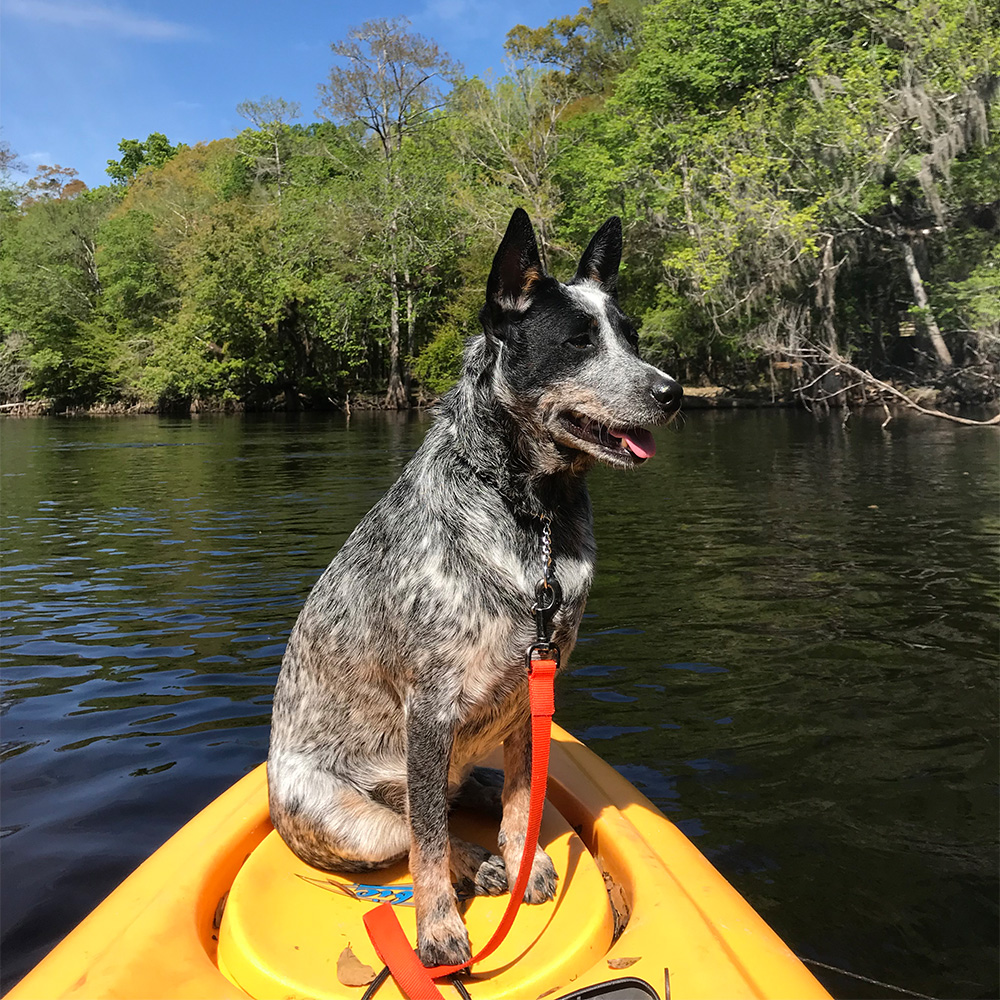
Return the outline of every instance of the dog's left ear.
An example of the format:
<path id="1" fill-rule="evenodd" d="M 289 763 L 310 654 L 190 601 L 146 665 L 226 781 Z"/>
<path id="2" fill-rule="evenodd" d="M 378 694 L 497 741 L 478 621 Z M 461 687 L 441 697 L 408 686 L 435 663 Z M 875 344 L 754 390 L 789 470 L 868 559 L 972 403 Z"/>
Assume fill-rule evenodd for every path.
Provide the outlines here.
<path id="1" fill-rule="evenodd" d="M 502 241 L 496 253 L 487 284 L 487 310 L 501 310 L 523 311 L 529 304 L 533 288 L 544 276 L 533 228 L 527 213 L 519 207 L 513 213 Z"/>
<path id="2" fill-rule="evenodd" d="M 614 216 L 607 220 L 592 238 L 579 263 L 574 282 L 590 281 L 595 282 L 607 293 L 614 296 L 617 289 L 617 281 L 622 249 L 622 229 L 620 217 Z"/>

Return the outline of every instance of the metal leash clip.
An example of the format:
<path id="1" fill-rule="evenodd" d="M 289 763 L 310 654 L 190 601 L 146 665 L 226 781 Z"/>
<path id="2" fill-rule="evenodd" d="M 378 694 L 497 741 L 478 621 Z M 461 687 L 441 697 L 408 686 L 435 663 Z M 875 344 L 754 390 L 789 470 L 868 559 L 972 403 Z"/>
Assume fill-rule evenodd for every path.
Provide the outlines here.
<path id="1" fill-rule="evenodd" d="M 532 609 L 536 624 L 536 641 L 541 642 L 547 639 L 552 618 L 562 603 L 561 587 L 555 579 L 547 577 L 536 584 L 535 599 Z"/>
<path id="2" fill-rule="evenodd" d="M 541 660 L 549 660 L 554 661 L 557 669 L 560 667 L 560 651 L 558 645 L 552 642 L 546 641 L 538 643 L 534 643 L 527 648 L 526 653 L 526 670 L 530 677 L 533 671 L 533 664 L 536 659 Z"/>

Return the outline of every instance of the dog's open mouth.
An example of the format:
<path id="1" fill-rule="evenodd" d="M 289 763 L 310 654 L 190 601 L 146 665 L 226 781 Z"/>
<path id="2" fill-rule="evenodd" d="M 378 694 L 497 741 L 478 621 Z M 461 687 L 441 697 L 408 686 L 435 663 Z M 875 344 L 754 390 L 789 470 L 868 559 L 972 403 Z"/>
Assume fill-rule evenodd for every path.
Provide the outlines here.
<path id="1" fill-rule="evenodd" d="M 649 430 L 638 426 L 612 427 L 580 413 L 570 411 L 559 414 L 558 421 L 562 429 L 571 436 L 594 447 L 582 450 L 602 452 L 601 456 L 618 462 L 641 463 L 655 454 L 655 443 Z"/>

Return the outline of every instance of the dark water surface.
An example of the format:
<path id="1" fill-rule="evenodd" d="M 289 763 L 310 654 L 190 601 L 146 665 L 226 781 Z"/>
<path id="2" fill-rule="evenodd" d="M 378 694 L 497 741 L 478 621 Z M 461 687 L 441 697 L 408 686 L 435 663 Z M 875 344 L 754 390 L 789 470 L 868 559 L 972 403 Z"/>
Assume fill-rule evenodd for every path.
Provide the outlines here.
<path id="1" fill-rule="evenodd" d="M 598 574 L 571 669 L 560 682 L 557 719 L 604 756 L 670 815 L 800 955 L 939 998 L 997 998 L 998 436 L 927 419 L 897 419 L 881 432 L 881 415 L 820 423 L 799 412 L 763 411 L 690 414 L 682 429 L 660 432 L 658 457 L 633 476 L 599 469 L 592 477 L 599 555 Z M 3 984 L 9 987 L 129 872 L 192 815 L 265 756 L 271 692 L 286 637 L 308 589 L 357 521 L 397 475 L 425 433 L 427 420 L 361 414 L 347 427 L 342 418 L 240 417 L 9 420 L 2 423 L 3 641 L 2 891 Z M 899 993 L 820 970 L 819 976 L 837 997 L 891 997 Z"/>

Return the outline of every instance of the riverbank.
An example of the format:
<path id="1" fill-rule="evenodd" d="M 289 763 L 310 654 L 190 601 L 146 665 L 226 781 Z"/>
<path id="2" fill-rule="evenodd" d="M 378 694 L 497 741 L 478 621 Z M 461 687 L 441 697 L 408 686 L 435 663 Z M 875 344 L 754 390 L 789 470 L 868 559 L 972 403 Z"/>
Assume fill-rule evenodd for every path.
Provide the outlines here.
<path id="1" fill-rule="evenodd" d="M 774 392 L 768 389 L 734 391 L 726 386 L 684 386 L 683 410 L 801 408 L 812 410 L 882 408 L 888 415 L 898 409 L 912 408 L 924 413 L 952 419 L 966 409 L 986 414 L 987 420 L 1000 412 L 1000 400 L 962 399 L 933 386 L 907 386 L 872 380 L 878 384 L 865 390 L 856 385 L 845 391 L 822 394 L 821 398 L 805 398 L 798 392 Z M 289 405 L 287 398 L 279 397 L 263 405 L 249 406 L 238 400 L 192 400 L 189 404 L 165 406 L 152 403 L 99 403 L 88 406 L 61 405 L 55 400 L 29 400 L 0 404 L 0 416 L 19 417 L 55 416 L 92 417 L 155 414 L 184 416 L 205 413 L 217 414 L 318 411 L 349 413 L 355 410 L 387 410 L 383 394 L 359 393 L 340 401 L 328 399 L 328 405 L 316 406 Z M 425 410 L 433 407 L 440 397 L 420 394 L 413 401 L 411 410 Z"/>
<path id="2" fill-rule="evenodd" d="M 201 413 L 230 414 L 246 412 L 266 413 L 273 412 L 338 412 L 350 414 L 351 410 L 385 410 L 384 394 L 351 394 L 345 401 L 327 400 L 327 405 L 290 405 L 285 398 L 279 397 L 260 405 L 248 405 L 239 400 L 195 399 L 185 404 L 161 404 L 149 402 L 101 402 L 85 406 L 64 404 L 52 399 L 25 400 L 0 404 L 0 416 L 19 417 L 59 416 L 74 417 L 91 417 L 157 414 L 164 415 L 189 415 Z M 425 409 L 437 402 L 437 397 L 420 396 L 413 404 L 412 409 Z"/>

